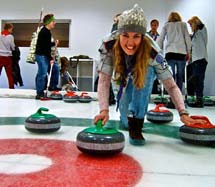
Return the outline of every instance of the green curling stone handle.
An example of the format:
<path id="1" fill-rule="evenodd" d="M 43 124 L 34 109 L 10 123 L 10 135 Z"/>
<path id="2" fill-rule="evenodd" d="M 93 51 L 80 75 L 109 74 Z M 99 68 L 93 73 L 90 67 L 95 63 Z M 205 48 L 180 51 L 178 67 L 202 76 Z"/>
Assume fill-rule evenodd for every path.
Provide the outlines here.
<path id="1" fill-rule="evenodd" d="M 42 113 L 42 111 L 46 111 L 46 112 L 50 110 L 44 107 L 42 107 L 38 109 L 36 113 L 31 115 L 30 117 L 35 118 L 41 118 L 39 119 L 44 118 L 46 119 L 51 118 L 56 118 L 56 116 L 52 114 L 46 114 Z"/>
<path id="2" fill-rule="evenodd" d="M 84 132 L 95 134 L 108 134 L 106 135 L 111 134 L 109 135 L 119 133 L 116 129 L 112 128 L 107 128 L 103 127 L 102 122 L 100 119 L 96 124 L 96 126 L 92 127 L 90 127 L 84 130 Z"/>

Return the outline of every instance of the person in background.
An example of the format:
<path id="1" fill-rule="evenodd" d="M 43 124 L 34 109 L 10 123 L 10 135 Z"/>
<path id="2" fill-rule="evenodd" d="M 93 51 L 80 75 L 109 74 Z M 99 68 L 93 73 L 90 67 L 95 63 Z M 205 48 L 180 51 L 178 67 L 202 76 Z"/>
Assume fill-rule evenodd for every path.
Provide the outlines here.
<path id="1" fill-rule="evenodd" d="M 153 19 L 152 21 L 151 19 L 150 26 L 151 28 L 149 32 L 147 32 L 152 38 L 155 42 L 159 36 L 159 34 L 157 30 L 159 26 L 159 21 L 157 19 Z M 159 93 L 159 89 L 158 88 L 159 82 L 157 78 L 156 78 L 153 85 L 152 92 L 153 94 L 157 94 Z"/>
<path id="2" fill-rule="evenodd" d="M 0 74 L 1 76 L 2 69 L 4 66 L 6 73 L 7 77 L 9 86 L 10 89 L 14 89 L 14 84 L 12 68 L 12 52 L 15 48 L 14 38 L 12 34 L 11 34 L 13 30 L 13 24 L 9 23 L 5 23 L 4 28 L 5 29 L 1 32 L 0 39 Z"/>
<path id="3" fill-rule="evenodd" d="M 53 14 L 48 14 L 44 16 L 43 21 L 44 26 L 41 29 L 38 35 L 38 37 L 36 47 L 36 53 L 35 51 L 36 56 L 36 60 L 38 67 L 38 69 L 36 77 L 36 90 L 37 96 L 36 94 L 36 99 L 40 99 L 44 97 L 44 90 L 46 89 L 47 75 L 49 71 L 51 64 L 53 65 L 52 74 L 50 84 L 49 91 L 53 91 L 55 90 L 57 91 L 62 89 L 58 88 L 57 88 L 60 71 L 59 65 L 55 62 L 55 58 L 54 57 L 51 53 L 51 49 L 53 46 L 57 46 L 59 42 L 57 39 L 54 43 L 54 41 L 52 41 L 52 37 L 51 30 L 54 29 L 55 25 L 55 19 Z"/>
<path id="4" fill-rule="evenodd" d="M 78 91 L 78 87 L 77 86 L 73 80 L 71 74 L 70 76 L 69 70 L 68 72 L 70 62 L 69 61 L 67 58 L 68 57 L 62 57 L 60 58 L 61 62 L 61 66 L 60 75 L 62 82 L 61 87 L 62 85 L 62 89 L 65 88 L 66 88 L 66 91 Z"/>
<path id="5" fill-rule="evenodd" d="M 163 51 L 164 49 L 164 42 L 166 38 L 165 53 L 165 57 L 172 70 L 173 74 L 173 76 L 180 90 L 182 91 L 183 85 L 184 76 L 184 72 L 186 61 L 189 61 L 190 57 L 191 47 L 191 40 L 190 36 L 188 32 L 187 23 L 183 22 L 181 16 L 176 12 L 171 12 L 168 17 L 168 21 L 167 22 L 162 29 L 160 36 L 157 41 L 158 44 Z M 174 69 L 176 68 L 177 70 Z"/>
<path id="6" fill-rule="evenodd" d="M 196 16 L 192 16 L 188 21 L 188 23 L 189 23 L 193 33 L 191 37 L 192 41 L 191 60 L 193 64 L 192 65 L 192 74 L 195 79 L 195 89 L 194 89 L 196 96 L 196 102 L 188 105 L 192 107 L 197 107 L 201 108 L 204 107 L 203 96 L 205 73 L 208 62 L 207 45 L 208 41 L 208 37 L 207 30 L 205 26 L 201 20 Z"/>
<path id="7" fill-rule="evenodd" d="M 183 123 L 188 124 L 196 122 L 203 123 L 203 120 L 195 120 L 189 117 L 188 113 L 185 109 L 183 98 L 180 91 L 175 82 L 165 60 L 162 56 L 161 51 L 154 40 L 146 34 L 147 22 L 142 8 L 136 4 L 132 9 L 124 11 L 119 18 L 118 27 L 118 32 L 110 34 L 108 38 L 104 39 L 100 48 L 100 63 L 98 66 L 99 77 L 98 88 L 99 114 L 94 117 L 94 124 L 101 120 L 103 125 L 109 120 L 109 104 L 108 100 L 109 96 L 109 91 L 112 74 L 114 75 L 114 80 L 119 83 L 119 89 L 117 97 L 117 110 L 119 107 L 120 119 L 124 127 L 128 126 L 129 136 L 129 142 L 133 145 L 144 145 L 145 140 L 142 134 L 142 129 L 150 98 L 153 83 L 156 75 L 162 82 L 167 91 L 172 98 L 179 113 L 180 118 Z"/>
<path id="8" fill-rule="evenodd" d="M 112 26 L 111 33 L 115 31 L 117 31 L 118 27 L 118 19 L 121 14 L 120 12 L 119 14 L 117 14 L 115 15 L 113 20 L 114 22 Z"/>
<path id="9" fill-rule="evenodd" d="M 116 104 L 115 95 L 113 90 L 113 86 L 111 82 L 110 84 L 110 88 L 109 99 L 109 105 L 114 105 Z M 115 15 L 113 20 L 114 22 L 112 26 L 111 33 L 116 32 L 117 32 L 118 28 L 118 22 L 119 16 L 122 14 L 120 13 Z M 94 91 L 97 92 L 97 88 L 99 79 L 99 76 L 98 76 L 95 81 Z"/>
<path id="10" fill-rule="evenodd" d="M 148 33 L 153 39 L 155 42 L 159 36 L 159 34 L 157 30 L 159 26 L 159 21 L 157 19 L 153 19 L 152 21 L 151 19 L 150 25 L 151 29 Z"/>

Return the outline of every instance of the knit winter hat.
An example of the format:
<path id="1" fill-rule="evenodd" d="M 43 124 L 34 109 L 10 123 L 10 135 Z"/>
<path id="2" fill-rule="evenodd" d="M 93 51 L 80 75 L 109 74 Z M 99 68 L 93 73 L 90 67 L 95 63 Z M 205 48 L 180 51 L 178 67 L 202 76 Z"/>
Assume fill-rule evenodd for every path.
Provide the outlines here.
<path id="1" fill-rule="evenodd" d="M 135 4 L 133 8 L 129 10 L 124 11 L 119 17 L 118 27 L 118 31 L 119 33 L 128 32 L 135 32 L 140 33 L 144 35 L 146 33 L 147 27 L 147 22 L 144 14 L 143 9 L 136 4 Z"/>

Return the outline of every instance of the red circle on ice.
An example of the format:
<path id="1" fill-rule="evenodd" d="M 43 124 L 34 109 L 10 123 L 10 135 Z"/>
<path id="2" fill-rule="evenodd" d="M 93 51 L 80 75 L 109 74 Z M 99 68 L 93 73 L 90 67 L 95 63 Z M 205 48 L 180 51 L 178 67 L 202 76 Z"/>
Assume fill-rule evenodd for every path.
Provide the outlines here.
<path id="1" fill-rule="evenodd" d="M 0 173 L 1 186 L 7 187 L 11 186 L 22 187 L 85 187 L 99 186 L 108 187 L 112 186 L 117 187 L 135 186 L 142 176 L 143 172 L 141 167 L 138 162 L 128 155 L 122 153 L 108 157 L 94 157 L 81 153 L 77 148 L 74 142 L 70 141 L 58 140 L 36 139 L 2 139 L 0 142 L 0 155 L 11 154 L 32 154 L 46 157 L 52 160 L 52 165 L 45 169 L 36 172 L 20 174 L 8 174 Z"/>

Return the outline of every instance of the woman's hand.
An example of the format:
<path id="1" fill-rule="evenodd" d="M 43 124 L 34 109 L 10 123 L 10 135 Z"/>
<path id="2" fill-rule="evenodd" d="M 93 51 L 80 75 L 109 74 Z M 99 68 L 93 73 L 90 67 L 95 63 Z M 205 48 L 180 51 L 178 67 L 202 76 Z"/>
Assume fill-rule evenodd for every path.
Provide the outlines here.
<path id="1" fill-rule="evenodd" d="M 50 63 L 52 66 L 54 64 L 54 60 L 51 60 Z"/>
<path id="2" fill-rule="evenodd" d="M 102 120 L 102 125 L 106 125 L 105 124 L 109 119 L 109 110 L 103 110 L 99 113 L 101 114 L 96 115 L 94 119 L 94 124 L 95 124 L 100 120 Z"/>
<path id="3" fill-rule="evenodd" d="M 58 46 L 59 44 L 59 40 L 55 40 L 55 46 Z"/>
<path id="4" fill-rule="evenodd" d="M 190 54 L 191 53 L 187 53 L 186 57 L 186 61 L 189 62 L 191 57 Z"/>
<path id="5" fill-rule="evenodd" d="M 180 119 L 184 124 L 188 126 L 192 124 L 197 124 L 195 123 L 204 124 L 208 122 L 202 119 L 194 119 L 190 117 L 188 116 L 190 115 L 181 115 Z"/>

